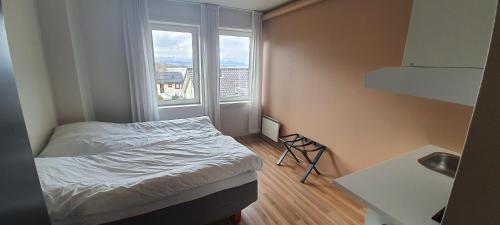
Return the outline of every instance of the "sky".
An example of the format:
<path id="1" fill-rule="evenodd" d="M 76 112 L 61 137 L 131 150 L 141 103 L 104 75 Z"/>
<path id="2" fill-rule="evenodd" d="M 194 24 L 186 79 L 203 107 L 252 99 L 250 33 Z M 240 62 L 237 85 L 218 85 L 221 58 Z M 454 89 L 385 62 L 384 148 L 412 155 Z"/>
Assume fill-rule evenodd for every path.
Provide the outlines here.
<path id="1" fill-rule="evenodd" d="M 228 36 L 222 35 L 220 37 L 220 59 L 222 63 L 231 61 L 240 63 L 246 67 L 248 67 L 249 63 L 249 56 L 250 42 L 249 38 L 245 37 Z"/>
<path id="2" fill-rule="evenodd" d="M 187 59 L 192 59 L 192 38 L 190 33 L 186 33 L 165 31 L 153 30 L 153 39 L 154 53 L 155 57 L 171 57 Z"/>
<path id="3" fill-rule="evenodd" d="M 192 38 L 190 33 L 177 32 L 153 30 L 153 38 L 154 54 L 157 59 L 158 57 L 165 58 L 171 58 L 176 60 L 192 62 L 193 51 L 192 46 Z M 249 50 L 250 42 L 249 38 L 221 35 L 220 42 L 220 50 L 221 48 L 220 57 L 221 63 L 223 67 L 233 66 L 248 67 L 249 61 Z"/>

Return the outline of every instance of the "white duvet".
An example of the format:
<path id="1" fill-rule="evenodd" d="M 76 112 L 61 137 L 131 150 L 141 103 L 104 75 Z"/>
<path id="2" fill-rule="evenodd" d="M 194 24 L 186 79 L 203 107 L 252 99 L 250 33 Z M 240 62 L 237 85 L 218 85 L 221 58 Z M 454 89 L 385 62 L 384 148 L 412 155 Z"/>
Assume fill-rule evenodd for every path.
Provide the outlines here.
<path id="1" fill-rule="evenodd" d="M 91 131 L 97 129 L 91 124 L 79 124 L 85 126 L 72 126 L 69 132 L 59 129 L 52 138 L 47 150 L 53 150 L 49 153 L 42 153 L 43 158 L 36 158 L 35 160 L 46 203 L 52 222 L 60 224 L 70 224 L 63 221 L 86 221 L 78 219 L 153 203 L 185 190 L 212 183 L 250 171 L 255 171 L 261 168 L 262 164 L 261 160 L 249 150 L 230 137 L 223 135 L 212 126 L 206 117 L 193 119 L 122 125 L 98 123 L 100 132 L 97 136 Z M 64 142 L 68 142 L 66 147 L 76 147 L 76 149 L 64 149 Z M 88 136 L 75 135 L 73 133 L 83 133 Z M 77 140 L 76 144 L 71 140 Z"/>

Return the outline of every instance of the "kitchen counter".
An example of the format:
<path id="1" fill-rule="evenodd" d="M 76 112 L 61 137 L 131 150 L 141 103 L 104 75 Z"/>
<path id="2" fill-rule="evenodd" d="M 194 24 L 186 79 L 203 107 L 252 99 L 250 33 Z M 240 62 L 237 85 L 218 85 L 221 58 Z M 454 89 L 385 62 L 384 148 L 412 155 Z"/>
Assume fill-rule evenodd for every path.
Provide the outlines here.
<path id="1" fill-rule="evenodd" d="M 458 154 L 446 149 L 431 145 L 427 145 L 412 152 L 384 162 L 375 166 L 348 175 L 335 180 L 336 185 L 356 198 L 365 203 L 368 208 L 367 218 L 365 224 L 380 224 L 384 223 L 396 225 L 440 225 L 430 218 L 446 205 L 452 188 L 453 179 L 424 167 L 416 160 L 434 152 L 444 152 L 457 155 Z M 378 221 L 376 222 L 370 222 L 369 220 Z"/>

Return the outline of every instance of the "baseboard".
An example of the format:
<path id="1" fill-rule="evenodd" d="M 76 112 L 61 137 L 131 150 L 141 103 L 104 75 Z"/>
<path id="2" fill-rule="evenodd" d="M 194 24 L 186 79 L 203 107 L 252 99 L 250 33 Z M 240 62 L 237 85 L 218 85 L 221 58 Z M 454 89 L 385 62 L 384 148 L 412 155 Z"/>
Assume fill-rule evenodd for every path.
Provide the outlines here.
<path id="1" fill-rule="evenodd" d="M 279 142 L 275 142 L 266 136 L 262 134 L 257 134 L 258 138 L 259 136 L 260 138 L 274 147 L 279 150 L 281 150 L 282 146 L 283 145 Z"/>

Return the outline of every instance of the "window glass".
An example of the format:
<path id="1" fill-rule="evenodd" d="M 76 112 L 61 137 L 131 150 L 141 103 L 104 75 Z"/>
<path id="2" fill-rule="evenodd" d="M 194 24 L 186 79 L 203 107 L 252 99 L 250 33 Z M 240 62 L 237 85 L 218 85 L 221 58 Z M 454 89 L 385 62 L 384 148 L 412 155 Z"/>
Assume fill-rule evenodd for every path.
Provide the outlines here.
<path id="1" fill-rule="evenodd" d="M 193 32 L 183 32 L 175 30 L 159 30 L 153 29 L 152 33 L 155 68 L 155 75 L 158 99 L 160 103 L 165 105 L 172 104 L 187 103 L 196 101 L 196 76 L 197 70 L 194 69 L 196 64 L 193 56 L 195 48 L 193 39 L 196 38 Z"/>
<path id="2" fill-rule="evenodd" d="M 249 95 L 249 80 L 250 70 L 249 66 L 250 62 L 250 37 L 246 35 L 240 35 L 232 33 L 228 35 L 221 31 L 220 40 L 220 95 L 223 100 L 247 99 Z"/>

